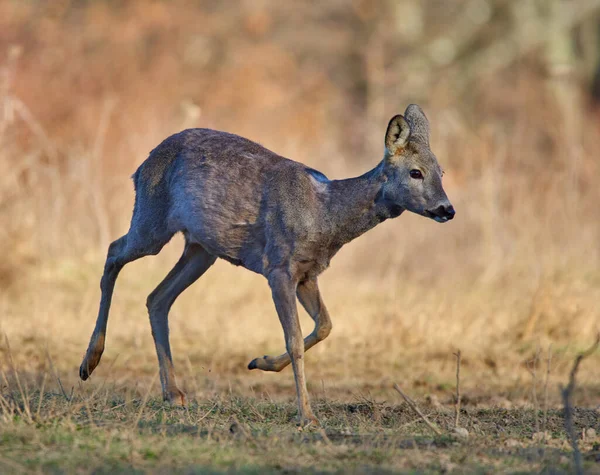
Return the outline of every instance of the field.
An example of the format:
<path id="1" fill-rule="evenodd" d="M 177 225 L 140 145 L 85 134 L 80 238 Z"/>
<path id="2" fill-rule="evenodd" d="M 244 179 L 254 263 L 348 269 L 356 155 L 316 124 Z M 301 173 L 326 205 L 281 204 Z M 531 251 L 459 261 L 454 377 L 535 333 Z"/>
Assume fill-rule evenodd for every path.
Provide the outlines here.
<path id="1" fill-rule="evenodd" d="M 158 473 L 210 473 L 236 471 L 245 473 L 334 472 L 386 473 L 399 472 L 533 472 L 567 473 L 572 470 L 571 456 L 563 435 L 562 416 L 558 410 L 549 411 L 547 419 L 547 439 L 532 438 L 533 412 L 527 409 L 467 408 L 460 417 L 470 433 L 467 440 L 451 435 L 431 436 L 416 416 L 401 405 L 358 398 L 353 403 L 340 403 L 327 396 L 317 397 L 314 408 L 325 429 L 300 432 L 293 428 L 295 404 L 257 396 L 243 396 L 225 393 L 191 405 L 188 409 L 169 409 L 155 398 L 113 386 L 67 400 L 60 392 L 48 391 L 40 400 L 36 394 L 29 399 L 32 406 L 9 423 L 3 422 L 1 467 L 4 473 L 34 471 L 59 472 L 127 473 L 143 471 Z M 597 438 L 591 436 L 580 443 L 588 473 L 596 473 L 599 454 Z M 430 419 L 441 427 L 452 426 L 454 417 L 447 409 L 427 407 Z M 575 420 L 576 429 L 582 430 L 598 423 L 598 415 L 592 410 L 577 410 Z"/>
<path id="2" fill-rule="evenodd" d="M 2 346 L 4 364 L 1 407 L 0 466 L 8 471 L 91 472 L 139 471 L 197 473 L 236 470 L 254 473 L 289 471 L 391 472 L 434 471 L 514 472 L 547 470 L 557 473 L 573 470 L 571 452 L 565 433 L 558 383 L 566 384 L 573 357 L 583 346 L 552 344 L 550 376 L 546 384 L 548 350 L 539 343 L 494 342 L 492 334 L 467 328 L 461 333 L 450 312 L 454 306 L 471 309 L 475 325 L 487 306 L 495 307 L 494 290 L 477 289 L 477 300 L 465 291 L 440 297 L 438 292 L 381 283 L 373 289 L 372 280 L 348 279 L 333 269 L 321 279 L 336 326 L 331 336 L 307 354 L 307 375 L 315 409 L 326 435 L 316 428 L 301 432 L 297 429 L 294 381 L 289 368 L 279 374 L 248 372 L 245 365 L 261 354 L 278 354 L 283 348 L 281 333 L 265 281 L 249 273 L 221 262 L 181 298 L 171 313 L 171 335 L 179 381 L 191 401 L 187 409 L 167 407 L 160 399 L 156 360 L 143 300 L 164 269 L 166 256 L 132 264 L 119 278 L 104 359 L 88 383 L 77 380 L 77 370 L 91 331 L 98 292 L 96 272 L 101 263 L 52 269 L 29 295 L 28 303 L 3 300 L 9 318 L 1 324 L 7 340 Z M 576 429 L 585 464 L 591 473 L 598 469 L 598 437 L 588 430 L 600 428 L 597 355 L 583 361 L 574 397 Z M 460 425 L 470 432 L 467 441 L 454 435 L 455 349 L 462 351 Z M 444 433 L 437 437 L 393 390 L 397 382 Z M 536 406 L 533 401 L 534 380 L 531 373 L 536 353 Z M 478 344 L 478 335 L 489 338 L 488 344 Z M 423 312 L 430 312 L 430 321 L 423 320 Z"/>
<path id="3" fill-rule="evenodd" d="M 572 473 L 575 469 L 573 451 L 566 432 L 560 388 L 566 386 L 575 357 L 592 345 L 600 327 L 600 211 L 598 114 L 589 103 L 587 83 L 575 75 L 567 82 L 549 75 L 538 50 L 527 51 L 492 74 L 466 76 L 466 51 L 440 70 L 415 63 L 388 23 L 392 16 L 369 9 L 370 2 L 300 2 L 264 9 L 242 1 L 236 8 L 211 2 L 80 2 L 0 2 L 0 245 L 4 251 L 0 264 L 0 473 L 101 473 L 340 472 Z M 458 215 L 444 226 L 408 213 L 381 225 L 342 249 L 319 283 L 334 324 L 331 335 L 306 354 L 306 372 L 314 409 L 323 427 L 296 428 L 295 388 L 291 367 L 277 374 L 246 370 L 252 358 L 283 352 L 283 336 L 265 279 L 220 260 L 175 302 L 170 315 L 171 342 L 179 385 L 188 395 L 188 408 L 169 407 L 161 401 L 157 361 L 144 302 L 177 260 L 184 244 L 179 235 L 158 255 L 127 264 L 117 280 L 103 360 L 88 382 L 79 381 L 78 372 L 98 311 L 100 278 L 108 245 L 127 231 L 133 205 L 132 173 L 163 138 L 186 127 L 209 127 L 236 132 L 338 179 L 363 174 L 381 159 L 386 122 L 412 102 L 420 103 L 431 121 L 431 146 L 445 170 L 444 185 Z M 600 350 L 581 361 L 572 395 L 574 430 L 586 472 L 600 474 Z M 431 3 L 424 30 L 441 31 L 461 8 Z M 504 2 L 499 2 L 489 30 L 470 47 L 486 46 L 502 27 Z M 461 351 L 459 424 L 469 435 L 455 432 L 456 352 Z M 441 433 L 437 435 L 393 388 L 397 383 Z M 312 331 L 312 321 L 302 312 L 303 333 Z"/>

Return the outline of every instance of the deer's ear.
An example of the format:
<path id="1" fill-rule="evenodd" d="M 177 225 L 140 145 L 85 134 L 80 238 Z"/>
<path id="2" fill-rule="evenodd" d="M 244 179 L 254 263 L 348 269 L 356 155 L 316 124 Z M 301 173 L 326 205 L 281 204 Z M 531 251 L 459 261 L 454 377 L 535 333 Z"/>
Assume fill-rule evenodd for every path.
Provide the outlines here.
<path id="1" fill-rule="evenodd" d="M 410 127 L 408 123 L 402 115 L 396 115 L 390 120 L 385 137 L 385 146 L 388 153 L 391 157 L 406 147 L 411 133 Z"/>
<path id="2" fill-rule="evenodd" d="M 413 140 L 419 141 L 429 147 L 429 138 L 430 134 L 429 127 L 429 122 L 422 109 L 417 104 L 410 104 L 405 111 L 405 117 L 411 128 L 411 136 Z"/>

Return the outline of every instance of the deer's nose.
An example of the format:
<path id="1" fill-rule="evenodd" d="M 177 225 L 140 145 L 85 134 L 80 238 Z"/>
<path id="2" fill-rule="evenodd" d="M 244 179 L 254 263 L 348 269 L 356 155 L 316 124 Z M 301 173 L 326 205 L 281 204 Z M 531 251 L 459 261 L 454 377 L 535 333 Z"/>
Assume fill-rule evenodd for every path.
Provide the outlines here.
<path id="1" fill-rule="evenodd" d="M 440 205 L 431 212 L 436 216 L 445 220 L 452 220 L 455 214 L 455 211 L 452 205 L 448 204 L 449 205 Z"/>

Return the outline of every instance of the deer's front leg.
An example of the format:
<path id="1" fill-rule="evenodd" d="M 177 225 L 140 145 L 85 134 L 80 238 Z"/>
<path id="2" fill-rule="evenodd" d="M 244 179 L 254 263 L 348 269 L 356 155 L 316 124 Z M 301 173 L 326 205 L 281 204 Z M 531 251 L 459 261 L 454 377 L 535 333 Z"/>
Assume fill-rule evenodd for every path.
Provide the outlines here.
<path id="1" fill-rule="evenodd" d="M 323 340 L 330 334 L 332 327 L 331 319 L 319 291 L 317 279 L 316 278 L 299 283 L 297 287 L 297 296 L 300 302 L 309 315 L 315 321 L 315 326 L 313 332 L 304 339 L 304 351 L 307 351 L 317 343 Z M 264 356 L 253 360 L 248 367 L 250 369 L 260 369 L 264 371 L 272 371 L 279 372 L 290 364 L 291 360 L 290 355 L 286 352 L 276 357 L 270 356 Z"/>
<path id="2" fill-rule="evenodd" d="M 274 270 L 269 276 L 269 283 L 277 312 L 284 331 L 285 340 L 287 352 L 290 356 L 295 378 L 298 399 L 300 424 L 304 426 L 317 421 L 310 406 L 304 371 L 304 343 L 299 322 L 295 297 L 296 284 L 285 271 Z"/>

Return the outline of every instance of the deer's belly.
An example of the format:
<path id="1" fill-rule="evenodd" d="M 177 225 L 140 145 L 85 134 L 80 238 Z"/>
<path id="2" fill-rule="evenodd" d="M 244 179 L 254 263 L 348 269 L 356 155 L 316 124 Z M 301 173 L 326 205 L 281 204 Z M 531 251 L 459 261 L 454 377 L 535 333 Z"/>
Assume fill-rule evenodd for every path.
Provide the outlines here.
<path id="1" fill-rule="evenodd" d="M 313 248 L 310 255 L 296 255 L 293 261 L 295 270 L 300 281 L 316 277 L 328 268 L 332 257 L 336 254 L 340 247 L 323 246 L 317 250 Z"/>
<path id="2" fill-rule="evenodd" d="M 319 261 L 299 261 L 295 263 L 294 268 L 296 276 L 299 281 L 308 280 L 316 277 L 329 267 L 329 260 L 325 261 L 317 260 Z"/>

